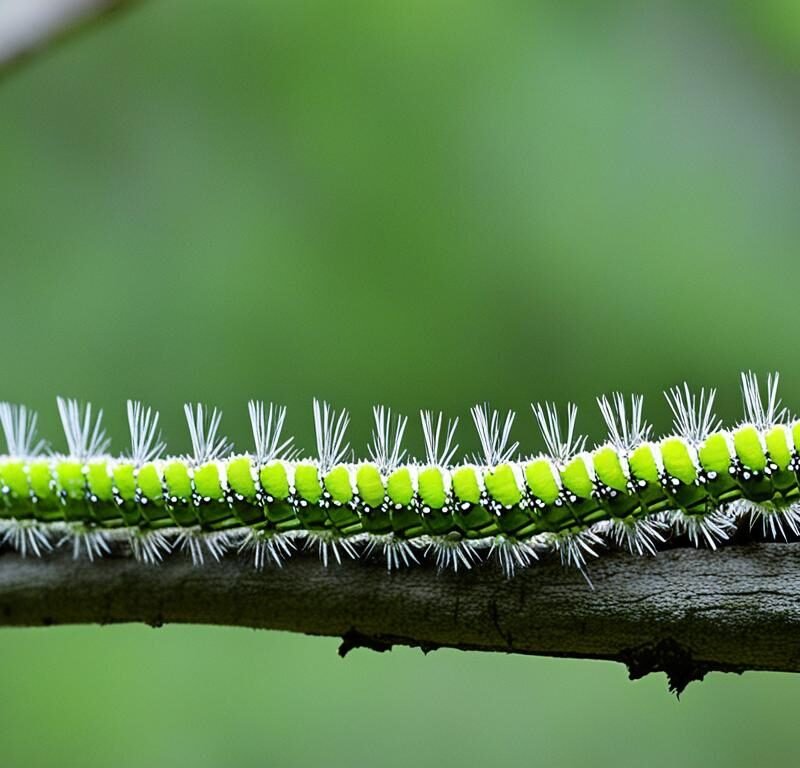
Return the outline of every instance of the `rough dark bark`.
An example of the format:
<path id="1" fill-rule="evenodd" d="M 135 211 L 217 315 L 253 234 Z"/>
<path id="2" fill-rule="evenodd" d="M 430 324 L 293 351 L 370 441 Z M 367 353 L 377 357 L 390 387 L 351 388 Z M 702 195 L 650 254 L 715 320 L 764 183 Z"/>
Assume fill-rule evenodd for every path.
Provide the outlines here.
<path id="1" fill-rule="evenodd" d="M 255 571 L 248 560 L 233 556 L 195 568 L 181 556 L 170 557 L 158 568 L 139 564 L 120 550 L 102 562 L 74 561 L 67 552 L 26 560 L 13 553 L 0 554 L 0 625 L 27 626 L 78 623 L 144 622 L 154 625 L 171 622 L 237 625 L 342 637 L 341 654 L 357 646 L 387 651 L 394 644 L 417 646 L 427 651 L 438 647 L 617 660 L 626 664 L 632 677 L 665 670 L 675 691 L 712 670 L 800 670 L 800 544 L 754 544 L 727 547 L 716 553 L 679 547 L 646 559 L 613 552 L 591 563 L 592 591 L 577 571 L 564 569 L 554 557 L 507 579 L 491 564 L 458 573 L 438 572 L 428 564 L 388 574 L 379 560 L 348 561 L 325 569 L 312 553 L 300 553 L 282 567 Z"/>

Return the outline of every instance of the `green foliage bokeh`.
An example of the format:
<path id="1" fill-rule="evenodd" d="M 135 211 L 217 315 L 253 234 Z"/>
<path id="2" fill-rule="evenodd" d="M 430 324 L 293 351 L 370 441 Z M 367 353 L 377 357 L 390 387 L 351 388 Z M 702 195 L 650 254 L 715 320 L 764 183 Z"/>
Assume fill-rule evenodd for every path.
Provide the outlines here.
<path id="1" fill-rule="evenodd" d="M 241 2 L 193 5 L 185 0 L 149 0 L 140 7 L 77 38 L 0 83 L 0 302 L 3 398 L 33 405 L 59 448 L 55 394 L 83 397 L 104 408 L 118 448 L 124 445 L 124 399 L 136 396 L 160 408 L 169 445 L 178 452 L 189 447 L 180 404 L 194 399 L 223 407 L 227 431 L 240 447 L 248 444 L 245 402 L 252 396 L 285 403 L 300 444 L 312 446 L 310 399 L 320 395 L 353 410 L 352 444 L 366 444 L 371 404 L 383 402 L 411 415 L 424 406 L 462 416 L 479 399 L 520 411 L 514 434 L 528 451 L 541 447 L 529 410 L 530 400 L 576 401 L 584 430 L 600 435 L 594 395 L 617 388 L 644 392 L 657 431 L 669 426 L 661 389 L 681 381 L 720 387 L 720 410 L 728 420 L 737 417 L 739 369 L 782 370 L 785 399 L 800 409 L 800 358 L 796 354 L 800 157 L 800 14 L 793 3 L 692 3 Z M 628 684 L 623 667 L 599 662 L 401 650 L 336 658 L 336 641 L 235 629 L 114 627 L 2 631 L 0 731 L 3 765 L 400 765 L 498 764 L 749 765 L 769 747 L 770 765 L 790 764 L 796 747 L 790 719 L 798 678 L 776 674 L 714 675 L 674 702 L 660 677 Z M 475 443 L 465 422 L 459 436 L 464 450 Z M 410 447 L 422 445 L 414 419 Z"/>

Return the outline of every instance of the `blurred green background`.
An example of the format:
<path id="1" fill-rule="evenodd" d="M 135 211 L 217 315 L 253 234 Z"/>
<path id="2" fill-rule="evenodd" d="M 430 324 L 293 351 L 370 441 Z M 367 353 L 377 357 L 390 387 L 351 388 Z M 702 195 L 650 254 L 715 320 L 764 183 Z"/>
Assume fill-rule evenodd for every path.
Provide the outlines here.
<path id="1" fill-rule="evenodd" d="M 800 7 L 794 2 L 388 2 L 242 2 L 196 4 L 183 0 L 153 0 L 71 41 L 0 82 L 0 290 L 2 397 L 36 406 L 47 434 L 58 435 L 54 395 L 86 397 L 104 408 L 118 448 L 124 445 L 124 398 L 137 396 L 159 406 L 172 449 L 188 448 L 180 403 L 198 399 L 224 408 L 226 430 L 239 446 L 248 446 L 245 402 L 255 396 L 289 404 L 291 427 L 305 446 L 311 446 L 310 400 L 316 394 L 353 409 L 352 442 L 366 444 L 371 404 L 383 402 L 410 414 L 425 406 L 463 416 L 478 399 L 520 410 L 515 435 L 529 451 L 541 447 L 527 403 L 546 398 L 579 403 L 581 427 L 600 436 L 595 394 L 617 388 L 644 392 L 657 430 L 669 425 L 661 390 L 680 381 L 720 386 L 720 413 L 731 419 L 738 413 L 738 370 L 782 370 L 784 398 L 800 408 L 800 358 L 796 353 L 800 168 Z M 6 629 L 0 633 L 2 765 L 437 765 L 506 763 L 615 766 L 795 764 L 798 677 L 777 674 L 713 675 L 675 701 L 660 674 L 632 684 L 621 666 L 597 662 L 403 650 L 336 657 L 337 641 L 219 627 Z M 458 437 L 464 450 L 475 443 L 465 424 Z M 409 445 L 422 446 L 416 427 Z"/>

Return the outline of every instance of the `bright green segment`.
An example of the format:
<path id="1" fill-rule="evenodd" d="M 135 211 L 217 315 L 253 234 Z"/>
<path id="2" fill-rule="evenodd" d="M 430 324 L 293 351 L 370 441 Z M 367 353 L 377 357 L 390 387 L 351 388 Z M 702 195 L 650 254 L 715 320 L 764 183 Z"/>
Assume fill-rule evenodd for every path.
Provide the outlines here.
<path id="1" fill-rule="evenodd" d="M 788 466 L 791 460 L 791 454 L 786 435 L 786 430 L 781 426 L 776 426 L 766 434 L 765 439 L 767 449 L 772 459 L 780 470 L 785 470 Z"/>
<path id="2" fill-rule="evenodd" d="M 164 480 L 169 498 L 187 500 L 191 499 L 192 493 L 192 485 L 187 466 L 182 461 L 173 461 L 166 465 L 164 469 Z"/>
<path id="3" fill-rule="evenodd" d="M 163 485 L 161 476 L 156 466 L 152 462 L 142 466 L 139 471 L 137 478 L 138 486 L 144 496 L 151 502 L 157 502 L 163 500 Z"/>
<path id="4" fill-rule="evenodd" d="M 793 440 L 795 450 L 800 451 L 800 420 L 793 425 L 792 430 L 792 442 Z"/>
<path id="5" fill-rule="evenodd" d="M 369 506 L 375 508 L 380 506 L 383 502 L 385 495 L 385 491 L 380 473 L 377 467 L 371 464 L 364 464 L 358 467 L 356 475 L 356 482 L 361 499 Z"/>
<path id="6" fill-rule="evenodd" d="M 28 477 L 25 471 L 23 462 L 19 461 L 12 461 L 6 463 L 0 464 L 0 481 L 3 485 L 8 487 L 9 491 L 14 495 L 21 498 L 26 498 L 29 494 L 29 484 Z"/>
<path id="7" fill-rule="evenodd" d="M 578 497 L 586 499 L 591 497 L 593 486 L 592 480 L 585 462 L 581 457 L 575 457 L 561 472 L 562 482 L 564 486 Z"/>
<path id="8" fill-rule="evenodd" d="M 324 479 L 325 487 L 330 494 L 333 500 L 341 504 L 345 504 L 352 500 L 353 494 L 349 473 L 346 467 L 340 466 L 331 470 Z"/>
<path id="9" fill-rule="evenodd" d="M 726 437 L 720 433 L 716 433 L 709 436 L 703 445 L 698 449 L 698 458 L 703 468 L 708 472 L 715 472 L 719 474 L 727 472 L 730 466 L 731 459 Z"/>
<path id="10" fill-rule="evenodd" d="M 305 464 L 297 467 L 295 473 L 295 486 L 301 497 L 311 503 L 316 504 L 322 496 L 322 487 L 319 481 L 317 467 L 313 465 Z"/>
<path id="11" fill-rule="evenodd" d="M 440 509 L 445 505 L 446 496 L 443 478 L 440 470 L 435 467 L 430 467 L 420 472 L 418 478 L 418 484 L 420 496 L 424 504 L 434 509 Z"/>
<path id="12" fill-rule="evenodd" d="M 499 465 L 493 472 L 487 473 L 484 480 L 488 492 L 496 501 L 506 507 L 511 507 L 519 503 L 522 497 L 522 494 L 518 486 L 511 466 L 507 464 Z"/>
<path id="13" fill-rule="evenodd" d="M 596 474 L 603 483 L 610 488 L 623 492 L 627 490 L 627 479 L 623 471 L 620 460 L 615 450 L 609 445 L 598 450 L 593 457 L 593 462 Z"/>
<path id="14" fill-rule="evenodd" d="M 413 487 L 409 470 L 405 467 L 401 467 L 394 471 L 387 480 L 387 494 L 393 503 L 407 506 L 411 503 L 414 494 Z"/>
<path id="15" fill-rule="evenodd" d="M 756 471 L 762 471 L 766 466 L 766 457 L 761 442 L 759 434 L 755 427 L 751 426 L 746 426 L 734 433 L 734 446 L 737 455 L 744 465 L 750 469 Z"/>
<path id="16" fill-rule="evenodd" d="M 477 479 L 475 470 L 470 467 L 461 467 L 453 473 L 452 478 L 454 492 L 456 496 L 460 501 L 472 504 L 477 504 L 480 500 L 480 488 Z"/>
<path id="17" fill-rule="evenodd" d="M 661 452 L 665 470 L 671 475 L 687 485 L 693 484 L 697 477 L 696 469 L 686 444 L 680 438 L 669 438 L 661 443 Z"/>
<path id="18" fill-rule="evenodd" d="M 210 462 L 195 469 L 194 474 L 194 483 L 195 489 L 199 496 L 205 499 L 217 500 L 218 501 L 224 499 L 224 492 L 221 486 L 219 468 L 215 462 Z"/>
<path id="19" fill-rule="evenodd" d="M 209 462 L 193 470 L 187 462 L 176 458 L 161 469 L 161 463 L 148 463 L 138 469 L 128 460 L 93 459 L 85 465 L 70 458 L 0 461 L 0 480 L 7 495 L 7 509 L 13 510 L 13 498 L 32 498 L 52 520 L 52 512 L 63 507 L 65 519 L 76 520 L 83 514 L 94 523 L 103 524 L 83 502 L 88 499 L 110 504 L 116 500 L 133 501 L 141 497 L 163 505 L 165 496 L 186 501 L 199 498 L 224 501 L 229 487 L 241 498 L 254 505 L 262 487 L 271 499 L 286 499 L 296 488 L 303 507 L 323 503 L 323 494 L 338 504 L 349 504 L 356 495 L 379 516 L 387 496 L 395 507 L 410 507 L 418 493 L 425 512 L 442 509 L 448 500 L 448 479 L 460 504 L 482 505 L 489 494 L 496 511 L 518 507 L 527 488 L 539 506 L 559 504 L 562 488 L 582 499 L 590 499 L 598 492 L 594 480 L 624 494 L 630 487 L 627 471 L 633 480 L 647 483 L 647 502 L 687 504 L 693 511 L 703 502 L 702 487 L 691 495 L 678 494 L 667 499 L 661 486 L 661 469 L 687 486 L 697 484 L 698 461 L 705 471 L 727 474 L 733 451 L 750 471 L 765 469 L 767 454 L 782 470 L 788 467 L 794 454 L 793 438 L 800 432 L 799 422 L 790 434 L 784 426 L 775 426 L 764 436 L 750 424 L 732 433 L 712 433 L 698 449 L 697 458 L 689 444 L 682 437 L 667 437 L 657 446 L 647 443 L 639 446 L 625 459 L 609 444 L 574 458 L 560 470 L 552 459 L 542 456 L 519 466 L 505 463 L 492 470 L 463 465 L 449 473 L 441 467 L 398 467 L 386 480 L 374 463 L 366 462 L 354 469 L 339 464 L 321 478 L 317 463 L 289 464 L 277 461 L 259 469 L 257 479 L 250 456 L 236 456 L 224 463 Z M 725 499 L 742 498 L 764 499 L 769 491 L 744 482 L 734 493 L 725 485 Z M 537 531 L 542 513 L 535 510 L 518 510 L 531 518 L 530 530 Z M 593 521 L 604 513 L 602 503 L 586 508 Z M 325 525 L 320 517 L 313 515 L 299 522 L 312 527 Z M 776 479 L 775 493 L 787 493 L 787 476 Z M 132 508 L 126 507 L 125 524 L 137 525 Z M 517 525 L 516 511 L 509 520 Z M 192 524 L 176 518 L 177 525 Z M 143 528 L 151 522 L 142 516 Z M 370 530 L 365 518 L 363 530 Z"/>
<path id="20" fill-rule="evenodd" d="M 525 468 L 525 475 L 527 483 L 531 490 L 536 496 L 547 504 L 552 504 L 559 497 L 560 491 L 553 474 L 550 462 L 545 459 L 538 459 L 528 464 Z"/>
<path id="21" fill-rule="evenodd" d="M 55 495 L 53 488 L 53 480 L 49 463 L 43 460 L 31 462 L 29 469 L 30 486 L 31 490 L 36 497 L 41 500 L 54 499 Z"/>
<path id="22" fill-rule="evenodd" d="M 79 500 L 85 498 L 86 484 L 82 470 L 82 466 L 79 462 L 64 460 L 56 463 L 56 476 L 59 487 L 70 499 Z"/>
<path id="23" fill-rule="evenodd" d="M 652 448 L 649 444 L 642 444 L 632 452 L 628 460 L 629 466 L 632 476 L 639 480 L 655 484 L 659 482 L 659 472 Z"/>
<path id="24" fill-rule="evenodd" d="M 109 502 L 113 500 L 113 484 L 112 479 L 108 471 L 108 464 L 104 461 L 98 461 L 89 463 L 87 471 L 87 481 L 90 492 L 101 502 Z"/>
<path id="25" fill-rule="evenodd" d="M 279 462 L 274 462 L 261 468 L 259 475 L 259 480 L 264 491 L 275 499 L 282 500 L 286 499 L 289 494 L 289 485 L 287 473 L 283 464 Z"/>
<path id="26" fill-rule="evenodd" d="M 595 479 L 610 488 L 626 494 L 629 488 L 628 470 L 635 481 L 646 483 L 659 493 L 661 486 L 661 468 L 685 485 L 696 485 L 699 466 L 709 473 L 728 473 L 733 452 L 749 471 L 764 471 L 768 455 L 782 471 L 788 468 L 795 452 L 793 440 L 800 440 L 800 421 L 792 426 L 792 434 L 783 426 L 772 427 L 765 435 L 749 424 L 729 435 L 726 431 L 710 435 L 697 450 L 697 458 L 687 441 L 680 437 L 667 437 L 656 447 L 649 443 L 640 445 L 624 460 L 610 443 L 573 459 L 560 470 L 549 457 L 539 457 L 522 466 L 503 464 L 490 471 L 464 465 L 450 472 L 434 465 L 419 470 L 413 483 L 414 467 L 398 467 L 386 480 L 374 463 L 364 462 L 354 470 L 339 464 L 321 478 L 317 465 L 309 462 L 295 468 L 277 460 L 259 469 L 257 479 L 250 456 L 235 456 L 225 463 L 209 462 L 193 470 L 185 461 L 175 458 L 161 470 L 160 463 L 148 463 L 138 469 L 128 460 L 95 459 L 85 464 L 68 458 L 0 461 L 0 481 L 6 493 L 19 498 L 28 498 L 58 506 L 62 503 L 55 489 L 70 503 L 91 499 L 113 504 L 116 494 L 124 501 L 136 501 L 138 492 L 150 501 L 162 503 L 165 495 L 190 502 L 194 493 L 202 499 L 225 500 L 228 486 L 240 497 L 255 505 L 261 487 L 272 498 L 286 500 L 295 487 L 304 504 L 320 504 L 324 492 L 338 504 L 348 504 L 356 493 L 367 506 L 379 510 L 387 498 L 396 506 L 411 506 L 415 497 L 415 487 L 426 510 L 441 510 L 447 502 L 449 478 L 457 501 L 475 506 L 485 502 L 486 494 L 496 503 L 510 509 L 520 504 L 526 485 L 531 494 L 546 505 L 558 504 L 562 487 L 584 500 L 596 494 Z M 737 498 L 751 498 L 744 483 Z M 782 476 L 779 491 L 785 493 L 786 478 Z M 759 499 L 764 497 L 764 489 L 758 486 Z M 696 495 L 690 498 L 694 509 L 697 503 Z M 76 506 L 69 519 L 81 512 Z"/>
<path id="27" fill-rule="evenodd" d="M 245 456 L 235 458 L 228 462 L 226 469 L 228 483 L 233 491 L 248 499 L 254 498 L 256 494 L 256 488 L 251 469 L 250 459 Z"/>

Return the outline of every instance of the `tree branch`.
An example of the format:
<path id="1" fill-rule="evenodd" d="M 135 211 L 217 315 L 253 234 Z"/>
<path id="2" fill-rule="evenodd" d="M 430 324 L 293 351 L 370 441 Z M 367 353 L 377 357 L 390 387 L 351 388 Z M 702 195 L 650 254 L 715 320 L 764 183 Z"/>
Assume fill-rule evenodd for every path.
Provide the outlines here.
<path id="1" fill-rule="evenodd" d="M 341 654 L 359 645 L 385 651 L 395 644 L 417 646 L 427 651 L 439 647 L 616 660 L 627 664 L 632 677 L 665 670 L 675 691 L 710 671 L 800 670 L 800 543 L 728 546 L 715 553 L 687 548 L 668 549 L 649 559 L 613 552 L 591 563 L 592 591 L 576 570 L 563 568 L 554 557 L 523 570 L 509 581 L 491 563 L 461 573 L 439 572 L 427 564 L 388 574 L 383 563 L 369 558 L 325 569 L 312 553 L 299 553 L 282 567 L 256 571 L 248 560 L 233 556 L 195 568 L 181 556 L 170 557 L 158 568 L 139 564 L 118 547 L 113 556 L 98 562 L 76 561 L 63 551 L 39 560 L 7 552 L 0 555 L 0 625 L 25 626 L 77 623 L 145 622 L 155 626 L 168 622 L 219 624 L 275 629 L 343 637 Z"/>
<path id="2" fill-rule="evenodd" d="M 133 4 L 134 0 L 0 0 L 0 78 L 17 65 L 53 44 L 96 21 L 107 18 L 113 13 Z"/>

